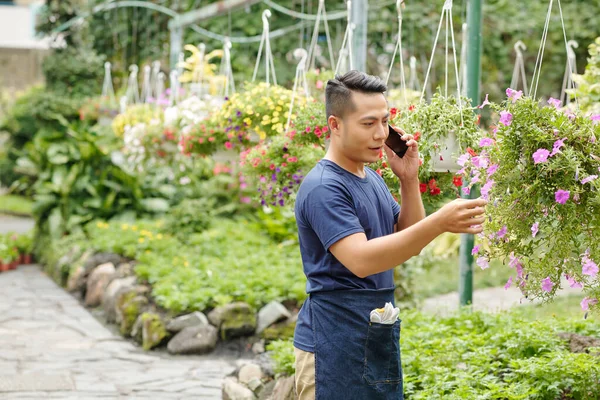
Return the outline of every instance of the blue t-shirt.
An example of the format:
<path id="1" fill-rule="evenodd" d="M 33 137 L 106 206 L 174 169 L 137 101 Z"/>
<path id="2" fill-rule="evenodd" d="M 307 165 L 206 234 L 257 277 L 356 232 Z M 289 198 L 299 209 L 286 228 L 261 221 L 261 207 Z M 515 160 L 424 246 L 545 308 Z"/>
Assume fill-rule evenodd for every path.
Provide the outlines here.
<path id="1" fill-rule="evenodd" d="M 365 168 L 366 174 L 365 178 L 358 177 L 329 160 L 321 160 L 307 175 L 301 185 L 297 194 L 295 209 L 301 254 L 304 272 L 307 277 L 307 293 L 348 289 L 388 289 L 394 287 L 393 269 L 363 278 L 357 277 L 329 252 L 330 246 L 347 236 L 357 233 L 364 232 L 368 240 L 392 234 L 400 212 L 400 207 L 391 195 L 384 181 L 376 172 L 369 168 Z M 294 337 L 294 346 L 308 352 L 314 352 L 314 344 L 309 303 L 310 295 L 300 310 Z"/>

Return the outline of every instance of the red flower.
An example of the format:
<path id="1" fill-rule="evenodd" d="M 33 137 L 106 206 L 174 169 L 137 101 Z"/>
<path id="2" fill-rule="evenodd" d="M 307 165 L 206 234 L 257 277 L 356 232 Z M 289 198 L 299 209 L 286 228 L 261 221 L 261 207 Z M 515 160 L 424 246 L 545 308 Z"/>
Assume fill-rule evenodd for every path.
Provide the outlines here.
<path id="1" fill-rule="evenodd" d="M 322 128 L 322 132 L 324 133 L 328 132 L 328 128 L 329 127 L 325 126 Z"/>
<path id="2" fill-rule="evenodd" d="M 420 183 L 419 187 L 420 189 L 420 193 L 424 194 L 427 190 L 427 184 L 423 183 Z"/>
<path id="3" fill-rule="evenodd" d="M 306 133 L 310 133 L 311 132 L 311 128 L 310 127 L 306 127 L 306 131 L 305 129 Z"/>
<path id="4" fill-rule="evenodd" d="M 226 141 L 225 146 L 227 149 L 231 149 L 232 148 L 232 144 L 231 142 L 227 142 Z"/>
<path id="5" fill-rule="evenodd" d="M 393 118 L 397 115 L 398 111 L 398 109 L 396 108 L 391 108 L 390 110 L 390 114 L 391 118 Z"/>
<path id="6" fill-rule="evenodd" d="M 415 110 L 415 106 L 414 105 L 410 105 L 412 106 L 409 106 L 409 111 L 411 111 L 411 112 Z"/>
<path id="7" fill-rule="evenodd" d="M 419 159 L 419 166 L 422 166 L 423 162 L 423 160 L 421 159 Z"/>
<path id="8" fill-rule="evenodd" d="M 428 184 L 429 188 L 433 190 L 433 189 L 437 187 L 436 181 L 435 179 L 431 179 Z"/>
<path id="9" fill-rule="evenodd" d="M 434 196 L 437 195 L 439 195 L 441 192 L 440 188 L 436 187 L 430 190 L 430 194 Z"/>
<path id="10" fill-rule="evenodd" d="M 386 162 L 383 162 L 382 164 L 382 168 L 387 168 L 388 166 Z"/>
<path id="11" fill-rule="evenodd" d="M 462 187 L 463 183 L 462 177 L 460 176 L 455 176 L 453 179 L 453 185 L 457 187 Z"/>
<path id="12" fill-rule="evenodd" d="M 377 174 L 381 176 L 382 174 L 381 169 L 377 169 L 376 172 Z"/>
<path id="13" fill-rule="evenodd" d="M 322 132 L 320 128 L 318 127 L 316 127 L 314 131 L 314 133 L 317 137 L 321 138 L 322 134 Z"/>
<path id="14" fill-rule="evenodd" d="M 269 168 L 272 170 L 274 170 L 276 168 L 275 164 L 271 164 Z"/>
<path id="15" fill-rule="evenodd" d="M 291 163 L 292 162 L 296 162 L 298 161 L 297 157 L 290 157 L 286 160 Z"/>
<path id="16" fill-rule="evenodd" d="M 382 159 L 383 157 L 383 149 L 381 149 L 379 153 L 379 158 Z"/>
<path id="17" fill-rule="evenodd" d="M 287 162 L 286 164 L 285 162 L 280 165 L 285 168 L 286 166 L 287 168 Z"/>
<path id="18" fill-rule="evenodd" d="M 420 139 L 421 135 L 421 133 L 420 132 L 416 132 L 414 135 L 414 138 L 417 142 Z"/>
<path id="19" fill-rule="evenodd" d="M 209 137 L 208 140 L 210 142 L 212 142 L 216 139 L 213 137 Z"/>
<path id="20" fill-rule="evenodd" d="M 479 115 L 477 116 L 477 120 L 476 124 L 479 125 L 481 120 L 481 115 Z"/>
<path id="21" fill-rule="evenodd" d="M 477 154 L 472 148 L 469 147 L 468 146 L 467 151 L 470 155 L 474 157 L 478 155 Z"/>

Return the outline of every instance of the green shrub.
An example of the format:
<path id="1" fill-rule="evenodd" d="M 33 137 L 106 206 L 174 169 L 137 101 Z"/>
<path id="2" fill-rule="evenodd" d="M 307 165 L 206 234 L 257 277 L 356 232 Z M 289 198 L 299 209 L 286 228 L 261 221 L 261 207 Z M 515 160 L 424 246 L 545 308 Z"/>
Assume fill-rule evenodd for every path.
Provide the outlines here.
<path id="1" fill-rule="evenodd" d="M 166 220 L 165 231 L 170 234 L 177 237 L 184 241 L 190 234 L 202 232 L 209 227 L 213 214 L 215 203 L 209 199 L 203 198 L 198 199 L 185 199 L 178 205 L 172 208 Z"/>
<path id="2" fill-rule="evenodd" d="M 274 370 L 275 374 L 290 375 L 294 374 L 295 368 L 295 358 L 292 340 L 278 340 L 270 343 L 266 346 L 266 351 L 272 352 L 271 355 L 275 364 Z"/>

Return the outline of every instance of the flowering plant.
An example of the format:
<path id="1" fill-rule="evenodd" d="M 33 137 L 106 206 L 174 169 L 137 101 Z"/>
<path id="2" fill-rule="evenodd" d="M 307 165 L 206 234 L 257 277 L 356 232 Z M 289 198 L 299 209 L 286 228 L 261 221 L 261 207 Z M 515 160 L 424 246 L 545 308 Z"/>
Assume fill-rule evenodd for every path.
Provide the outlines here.
<path id="1" fill-rule="evenodd" d="M 589 54 L 588 63 L 584 75 L 575 75 L 574 80 L 577 84 L 577 89 L 573 91 L 576 95 L 577 103 L 570 103 L 573 105 L 578 105 L 580 109 L 593 115 L 596 115 L 599 119 L 600 111 L 600 84 L 597 83 L 600 81 L 600 36 L 589 47 Z"/>
<path id="2" fill-rule="evenodd" d="M 112 124 L 113 131 L 117 137 L 123 137 L 127 126 L 132 127 L 137 124 L 142 123 L 149 123 L 154 120 L 163 121 L 164 114 L 162 110 L 151 105 L 147 104 L 136 104 L 138 105 L 133 105 L 128 108 L 125 113 L 117 115 Z"/>
<path id="3" fill-rule="evenodd" d="M 324 102 L 325 100 L 325 91 L 327 82 L 335 77 L 334 71 L 328 70 L 322 70 L 318 68 L 316 69 L 309 69 L 306 73 L 307 84 L 309 88 L 310 95 L 314 98 Z"/>
<path id="4" fill-rule="evenodd" d="M 600 296 L 600 279 L 596 262 L 600 256 L 600 182 L 597 178 L 600 173 L 600 143 L 596 139 L 600 134 L 600 126 L 589 118 L 558 109 L 561 102 L 552 98 L 545 107 L 533 99 L 522 97 L 522 93 L 507 89 L 508 101 L 492 107 L 501 115 L 498 127 L 480 141 L 479 154 L 463 154 L 459 161 L 464 167 L 465 178 L 469 180 L 467 191 L 474 184 L 481 184 L 481 196 L 490 200 L 487 210 L 489 220 L 481 237 L 487 240 L 488 250 L 477 245 L 473 251 L 480 268 L 489 268 L 488 259 L 496 257 L 509 261 L 509 266 L 516 269 L 516 283 L 525 295 L 531 298 L 550 298 L 562 284 L 563 277 L 572 288 L 584 288 L 587 295 L 582 303 L 584 311 L 596 305 Z M 512 276 L 505 287 L 514 283 Z"/>
<path id="5" fill-rule="evenodd" d="M 119 114 L 119 109 L 117 104 L 105 96 L 100 96 L 96 97 L 90 98 L 83 103 L 79 110 L 80 121 L 90 121 L 94 122 L 99 120 L 102 117 L 113 118 Z"/>
<path id="6" fill-rule="evenodd" d="M 452 153 L 452 158 L 456 157 L 461 153 L 475 147 L 481 134 L 478 126 L 479 122 L 479 117 L 475 115 L 474 109 L 465 105 L 461 108 L 455 98 L 446 98 L 437 93 L 429 104 L 421 103 L 410 106 L 408 110 L 402 111 L 395 108 L 390 109 L 390 123 L 402 129 L 407 133 L 412 134 L 419 143 L 419 150 L 421 157 L 421 167 L 419 171 L 420 190 L 425 208 L 428 213 L 433 212 L 449 199 L 459 197 L 460 193 L 459 189 L 462 185 L 462 176 L 444 172 L 435 172 L 435 158 L 444 159 L 440 152 L 450 145 L 447 140 L 450 134 L 455 139 L 455 143 L 449 143 L 457 147 Z M 382 151 L 379 161 L 371 166 L 383 177 L 395 198 L 399 192 L 400 182 L 389 167 L 384 153 Z"/>

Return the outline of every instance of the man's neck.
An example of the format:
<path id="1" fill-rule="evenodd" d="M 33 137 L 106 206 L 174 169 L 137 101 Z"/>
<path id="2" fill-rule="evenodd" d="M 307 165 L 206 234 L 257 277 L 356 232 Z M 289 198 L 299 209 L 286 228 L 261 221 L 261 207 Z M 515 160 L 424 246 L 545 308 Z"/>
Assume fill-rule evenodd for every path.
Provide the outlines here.
<path id="1" fill-rule="evenodd" d="M 357 162 L 350 159 L 344 156 L 344 155 L 330 147 L 327 152 L 324 158 L 325 159 L 335 163 L 342 168 L 355 175 L 363 179 L 366 175 L 363 162 Z"/>

